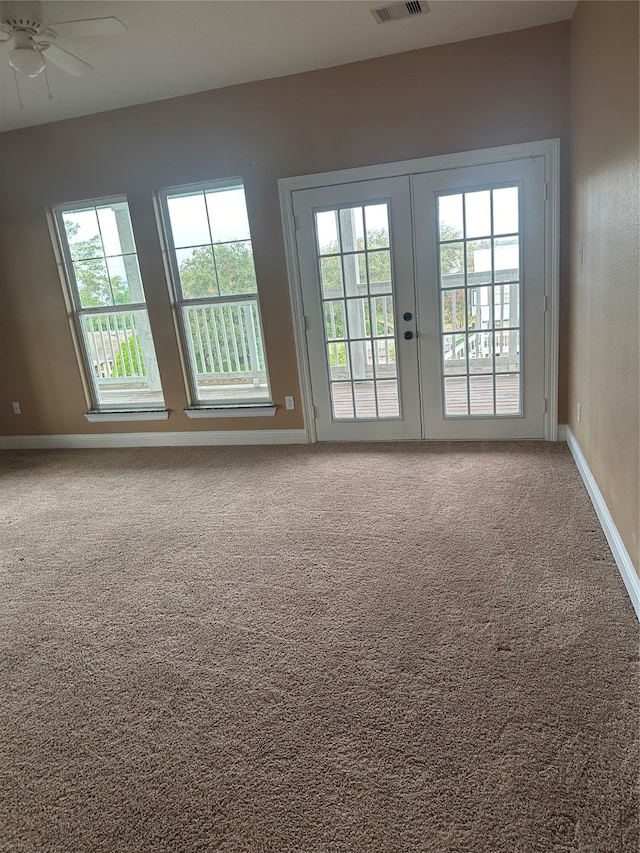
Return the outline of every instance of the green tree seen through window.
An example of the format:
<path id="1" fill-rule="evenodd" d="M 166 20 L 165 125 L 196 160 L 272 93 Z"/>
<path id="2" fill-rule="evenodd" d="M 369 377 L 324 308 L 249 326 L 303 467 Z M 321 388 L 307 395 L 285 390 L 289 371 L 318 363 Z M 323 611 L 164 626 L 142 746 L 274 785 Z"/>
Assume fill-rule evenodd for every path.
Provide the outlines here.
<path id="1" fill-rule="evenodd" d="M 107 270 L 100 239 L 98 235 L 83 241 L 73 241 L 81 226 L 67 219 L 65 226 L 69 243 L 78 290 L 82 307 L 86 308 L 115 305 L 127 303 L 130 298 L 127 282 L 119 276 L 109 276 Z"/>
<path id="2" fill-rule="evenodd" d="M 216 296 L 254 294 L 257 289 L 252 251 L 249 241 L 218 244 L 212 249 L 209 245 L 193 249 L 190 256 L 181 261 L 179 269 L 181 286 L 184 297 L 190 299 Z"/>

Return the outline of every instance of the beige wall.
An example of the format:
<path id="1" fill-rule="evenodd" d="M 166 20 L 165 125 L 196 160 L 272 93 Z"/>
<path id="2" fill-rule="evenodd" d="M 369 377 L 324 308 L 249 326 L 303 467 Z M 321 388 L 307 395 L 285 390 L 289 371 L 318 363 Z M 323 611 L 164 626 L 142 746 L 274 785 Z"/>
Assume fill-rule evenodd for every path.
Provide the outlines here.
<path id="1" fill-rule="evenodd" d="M 153 210 L 152 193 L 157 188 L 238 175 L 245 181 L 274 401 L 282 405 L 285 394 L 299 394 L 277 188 L 279 177 L 371 164 L 568 135 L 568 22 L 538 28 L 401 54 L 331 69 L 239 86 L 8 133 L 2 136 L 3 204 L 1 259 L 4 269 L 3 322 L 1 348 L 0 435 L 169 430 L 301 428 L 301 412 L 279 409 L 275 419 L 188 420 L 182 412 L 186 400 Z M 167 405 L 172 411 L 167 423 L 88 424 L 83 415 L 85 402 L 44 214 L 51 204 L 117 194 L 128 194 Z M 560 420 L 566 419 L 566 358 L 562 349 Z M 562 284 L 563 319 L 566 315 L 567 257 L 563 258 Z M 10 402 L 20 400 L 24 415 L 13 416 Z"/>
<path id="2" fill-rule="evenodd" d="M 639 171 L 638 4 L 631 2 L 580 2 L 571 23 L 571 96 L 572 166 L 570 264 L 569 422 L 600 488 L 635 566 L 640 569 L 639 521 L 640 517 L 639 344 Z M 577 423 L 577 403 L 582 407 L 582 421 Z M 585 250 L 582 264 L 577 255 L 582 244 Z"/>

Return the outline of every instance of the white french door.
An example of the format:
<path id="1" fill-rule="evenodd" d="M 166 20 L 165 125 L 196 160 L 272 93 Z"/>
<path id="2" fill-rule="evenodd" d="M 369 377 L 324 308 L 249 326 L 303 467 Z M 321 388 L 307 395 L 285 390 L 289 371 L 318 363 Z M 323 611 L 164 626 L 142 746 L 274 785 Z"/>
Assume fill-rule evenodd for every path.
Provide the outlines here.
<path id="1" fill-rule="evenodd" d="M 500 164 L 456 169 L 412 176 L 419 329 L 420 372 L 423 407 L 422 413 L 424 437 L 438 439 L 544 438 L 545 298 L 544 165 L 541 158 L 529 158 Z"/>
<path id="2" fill-rule="evenodd" d="M 319 440 L 544 438 L 545 418 L 545 191 L 544 158 L 525 157 L 499 163 L 402 175 L 293 191 L 299 269 L 316 432 Z"/>
<path id="3" fill-rule="evenodd" d="M 317 438 L 321 440 L 355 440 L 410 439 L 422 437 L 415 331 L 415 299 L 410 184 L 407 176 L 306 190 L 294 193 L 294 211 L 297 225 L 298 251 Z"/>

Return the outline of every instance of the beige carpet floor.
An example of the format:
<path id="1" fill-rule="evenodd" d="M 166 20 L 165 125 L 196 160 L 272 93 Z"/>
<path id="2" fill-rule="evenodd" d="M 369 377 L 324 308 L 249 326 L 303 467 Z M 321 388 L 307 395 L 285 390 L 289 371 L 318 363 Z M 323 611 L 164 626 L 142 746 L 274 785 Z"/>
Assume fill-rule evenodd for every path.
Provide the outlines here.
<path id="1" fill-rule="evenodd" d="M 422 444 L 0 452 L 0 644 L 0 850 L 15 853 L 197 853 L 574 853 L 638 853 L 639 626 L 567 446 L 536 443 L 506 444 Z"/>

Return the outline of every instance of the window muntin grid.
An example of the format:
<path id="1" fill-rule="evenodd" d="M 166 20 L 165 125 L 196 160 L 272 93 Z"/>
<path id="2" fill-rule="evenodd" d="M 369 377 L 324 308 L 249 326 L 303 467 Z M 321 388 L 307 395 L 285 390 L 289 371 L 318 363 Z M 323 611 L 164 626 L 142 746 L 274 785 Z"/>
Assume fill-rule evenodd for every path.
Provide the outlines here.
<path id="1" fill-rule="evenodd" d="M 232 180 L 166 191 L 160 194 L 182 337 L 187 351 L 192 402 L 196 405 L 236 405 L 271 402 L 257 291 L 257 286 L 244 188 L 241 182 Z"/>
<path id="2" fill-rule="evenodd" d="M 59 244 L 62 252 L 65 281 L 67 285 L 91 391 L 93 408 L 103 411 L 165 407 L 156 356 L 147 310 L 128 204 L 125 196 L 59 206 L 53 209 Z"/>
<path id="3" fill-rule="evenodd" d="M 443 413 L 445 417 L 522 416 L 521 345 L 521 280 L 520 267 L 521 247 L 520 184 L 438 195 L 438 265 L 443 396 Z"/>
<path id="4" fill-rule="evenodd" d="M 333 421 L 358 420 L 400 419 L 400 409 L 396 349 L 395 324 L 388 202 L 377 202 L 368 204 L 332 208 L 314 213 L 317 260 L 324 325 L 325 348 Z"/>

